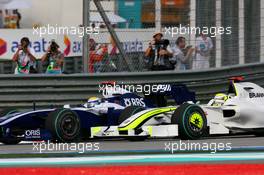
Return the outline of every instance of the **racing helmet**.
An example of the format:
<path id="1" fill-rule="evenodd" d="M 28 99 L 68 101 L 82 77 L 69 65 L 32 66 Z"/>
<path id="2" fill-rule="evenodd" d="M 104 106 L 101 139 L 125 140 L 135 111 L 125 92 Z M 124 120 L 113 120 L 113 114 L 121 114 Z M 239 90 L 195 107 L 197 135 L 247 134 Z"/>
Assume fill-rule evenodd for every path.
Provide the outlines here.
<path id="1" fill-rule="evenodd" d="M 101 103 L 101 99 L 98 97 L 90 97 L 87 102 L 87 107 L 90 108 L 100 104 Z"/>
<path id="2" fill-rule="evenodd" d="M 212 99 L 209 103 L 210 106 L 222 106 L 229 98 L 229 96 L 223 93 L 219 93 L 215 95 L 214 99 Z"/>
<path id="3" fill-rule="evenodd" d="M 215 95 L 215 99 L 223 100 L 226 101 L 228 99 L 228 95 L 223 93 L 219 93 Z"/>

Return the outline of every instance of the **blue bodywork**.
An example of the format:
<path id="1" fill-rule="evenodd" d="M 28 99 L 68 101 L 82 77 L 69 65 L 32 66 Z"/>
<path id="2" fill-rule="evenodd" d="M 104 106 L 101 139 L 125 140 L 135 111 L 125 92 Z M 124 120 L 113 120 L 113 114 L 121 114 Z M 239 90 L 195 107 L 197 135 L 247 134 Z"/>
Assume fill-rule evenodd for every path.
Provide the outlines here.
<path id="1" fill-rule="evenodd" d="M 45 129 L 45 121 L 51 111 L 52 112 L 57 109 L 43 109 L 45 110 L 40 110 L 20 112 L 0 117 L 0 140 L 13 139 L 19 139 L 25 141 L 52 140 L 52 136 L 49 130 Z M 177 105 L 179 105 L 187 101 L 191 101 L 195 102 L 195 93 L 189 91 L 185 85 L 171 85 L 170 89 L 166 91 L 153 93 L 148 96 L 141 97 L 133 93 L 129 93 L 105 99 L 109 102 L 115 103 L 125 107 L 132 105 L 142 106 L 148 108 L 159 107 L 155 101 L 156 100 L 152 98 L 147 97 L 162 97 L 169 96 L 174 100 Z M 77 113 L 80 119 L 81 125 L 81 134 L 82 138 L 90 138 L 90 128 L 97 126 L 114 126 L 118 125 L 118 118 L 123 110 L 119 110 L 112 108 L 108 108 L 108 113 L 100 116 L 88 111 L 80 110 L 80 108 L 71 108 L 71 110 Z M 156 101 L 163 101 L 158 98 Z"/>

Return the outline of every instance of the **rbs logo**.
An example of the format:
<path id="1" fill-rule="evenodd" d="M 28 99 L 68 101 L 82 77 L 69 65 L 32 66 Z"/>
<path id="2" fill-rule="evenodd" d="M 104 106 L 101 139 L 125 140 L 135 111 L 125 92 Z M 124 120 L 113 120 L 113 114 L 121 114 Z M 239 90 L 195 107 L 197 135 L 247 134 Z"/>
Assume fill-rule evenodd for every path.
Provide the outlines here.
<path id="1" fill-rule="evenodd" d="M 146 107 L 146 103 L 145 105 L 144 100 L 143 98 L 125 98 L 124 101 L 125 105 L 128 106 L 139 106 Z"/>

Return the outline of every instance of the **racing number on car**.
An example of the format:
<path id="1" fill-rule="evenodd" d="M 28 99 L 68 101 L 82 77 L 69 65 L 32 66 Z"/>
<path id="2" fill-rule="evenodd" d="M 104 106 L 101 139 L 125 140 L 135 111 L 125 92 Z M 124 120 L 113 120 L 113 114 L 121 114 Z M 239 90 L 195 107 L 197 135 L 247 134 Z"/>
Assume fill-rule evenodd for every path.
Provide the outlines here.
<path id="1" fill-rule="evenodd" d="M 139 106 L 146 107 L 146 105 L 143 98 L 125 98 L 124 100 L 125 106 Z"/>

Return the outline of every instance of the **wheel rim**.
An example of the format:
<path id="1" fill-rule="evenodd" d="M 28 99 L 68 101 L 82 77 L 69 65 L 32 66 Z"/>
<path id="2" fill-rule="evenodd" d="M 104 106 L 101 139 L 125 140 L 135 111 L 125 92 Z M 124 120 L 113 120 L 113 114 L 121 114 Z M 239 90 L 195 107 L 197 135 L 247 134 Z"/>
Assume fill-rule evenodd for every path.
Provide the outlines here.
<path id="1" fill-rule="evenodd" d="M 197 112 L 190 111 L 188 115 L 189 117 L 190 115 L 188 123 L 191 130 L 197 133 L 202 131 L 203 130 L 204 122 L 203 117 L 200 113 L 196 111 Z"/>
<path id="2" fill-rule="evenodd" d="M 76 133 L 78 129 L 77 124 L 78 126 L 78 123 L 73 115 L 69 114 L 64 117 L 63 118 L 61 122 L 61 130 L 64 135 L 70 136 L 74 136 Z"/>

